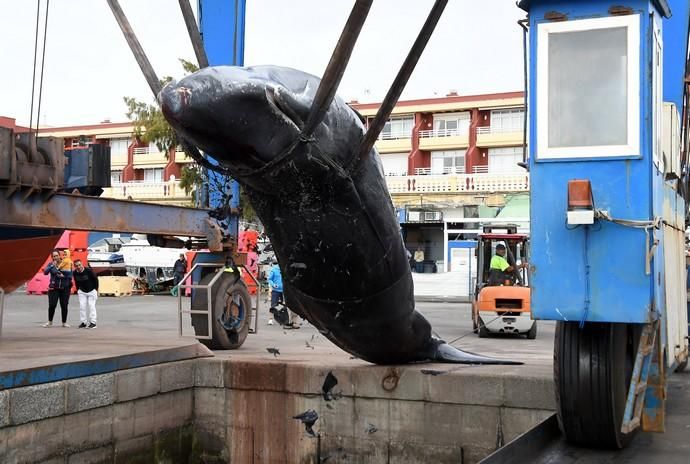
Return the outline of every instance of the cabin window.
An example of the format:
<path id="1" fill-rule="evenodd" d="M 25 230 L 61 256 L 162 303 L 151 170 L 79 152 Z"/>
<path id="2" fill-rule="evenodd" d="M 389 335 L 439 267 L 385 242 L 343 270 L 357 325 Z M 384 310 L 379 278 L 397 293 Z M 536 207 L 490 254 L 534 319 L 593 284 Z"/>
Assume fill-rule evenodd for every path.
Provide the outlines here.
<path id="1" fill-rule="evenodd" d="M 537 77 L 537 158 L 599 157 L 616 156 L 639 156 L 639 15 L 623 16 L 539 24 L 538 28 Z"/>

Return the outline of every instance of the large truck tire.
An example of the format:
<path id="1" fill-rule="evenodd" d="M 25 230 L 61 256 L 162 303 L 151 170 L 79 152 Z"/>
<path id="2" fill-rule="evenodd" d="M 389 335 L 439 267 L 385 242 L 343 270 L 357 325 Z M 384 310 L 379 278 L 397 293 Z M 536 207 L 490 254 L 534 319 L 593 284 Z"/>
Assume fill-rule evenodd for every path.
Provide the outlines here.
<path id="1" fill-rule="evenodd" d="M 597 448 L 618 449 L 625 447 L 635 435 L 637 429 L 624 434 L 621 430 L 626 401 L 642 327 L 640 324 L 588 323 L 581 329 L 578 322 L 558 322 L 555 335 L 554 372 L 559 423 L 567 440 L 578 445 Z"/>
<path id="2" fill-rule="evenodd" d="M 237 279 L 235 273 L 223 273 L 212 292 L 212 340 L 204 339 L 198 340 L 209 348 L 215 350 L 230 350 L 239 348 L 244 342 L 249 332 L 249 322 L 251 311 L 251 300 L 247 287 L 241 279 Z M 191 314 L 192 323 L 196 336 L 204 336 L 209 334 L 208 325 L 208 319 L 206 314 Z M 207 292 L 203 290 L 194 290 L 192 294 L 192 309 L 207 309 Z M 199 283 L 203 285 L 207 285 L 216 274 L 210 273 L 203 277 Z"/>

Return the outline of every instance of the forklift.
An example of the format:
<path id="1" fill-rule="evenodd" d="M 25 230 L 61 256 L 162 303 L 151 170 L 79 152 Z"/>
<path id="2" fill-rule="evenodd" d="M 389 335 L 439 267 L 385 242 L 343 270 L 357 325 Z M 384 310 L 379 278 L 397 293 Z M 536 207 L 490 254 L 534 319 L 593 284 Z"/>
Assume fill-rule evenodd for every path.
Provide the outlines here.
<path id="1" fill-rule="evenodd" d="M 478 238 L 476 254 L 478 273 L 473 295 L 472 312 L 473 331 L 482 339 L 492 334 L 507 334 L 524 335 L 529 339 L 535 339 L 537 334 L 537 322 L 531 319 L 530 298 L 527 270 L 519 264 L 528 262 L 529 248 L 529 235 L 518 233 L 516 224 L 492 224 L 483 226 Z M 505 246 L 506 254 L 505 259 L 511 267 L 509 273 L 490 268 L 491 260 L 500 244 Z"/>

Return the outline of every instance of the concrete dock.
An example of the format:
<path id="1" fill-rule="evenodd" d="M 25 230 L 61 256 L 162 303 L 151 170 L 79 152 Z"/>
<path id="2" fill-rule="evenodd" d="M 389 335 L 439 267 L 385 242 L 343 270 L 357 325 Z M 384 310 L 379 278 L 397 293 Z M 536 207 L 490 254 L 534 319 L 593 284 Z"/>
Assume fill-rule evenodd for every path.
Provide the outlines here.
<path id="1" fill-rule="evenodd" d="M 553 413 L 555 406 L 552 375 L 553 323 L 540 323 L 537 340 L 511 336 L 482 339 L 471 333 L 470 305 L 453 302 L 418 302 L 417 307 L 429 320 L 439 336 L 466 350 L 524 362 L 523 366 L 471 366 L 440 364 L 377 366 L 350 357 L 306 323 L 294 331 L 267 324 L 268 312 L 261 314 L 258 334 L 252 334 L 238 351 L 211 352 L 191 338 L 178 338 L 176 300 L 169 296 L 100 297 L 98 325 L 96 330 L 79 329 L 77 298 L 71 299 L 70 328 L 41 328 L 46 316 L 47 297 L 14 293 L 6 298 L 5 323 L 0 343 L 0 425 L 0 462 L 118 462 L 153 462 L 164 457 L 185 460 L 192 456 L 205 462 L 303 462 L 307 463 L 336 462 L 448 462 L 475 463 Z M 311 435 L 295 416 L 311 409 L 319 415 Z M 321 391 L 329 373 L 338 381 L 327 396 Z M 188 318 L 183 318 L 185 333 L 192 333 Z"/>
<path id="2" fill-rule="evenodd" d="M 470 351 L 524 361 L 525 366 L 469 366 L 434 364 L 388 367 L 371 365 L 340 350 L 305 322 L 300 329 L 286 330 L 276 325 L 267 325 L 268 312 L 261 314 L 258 334 L 250 335 L 243 347 L 237 351 L 211 353 L 191 338 L 177 338 L 176 299 L 166 296 L 100 297 L 97 330 L 78 329 L 77 299 L 72 299 L 68 327 L 41 328 L 46 316 L 46 297 L 15 293 L 6 298 L 5 324 L 0 342 L 0 377 L 7 384 L 0 388 L 0 454 L 2 462 L 38 462 L 49 457 L 68 462 L 76 456 L 98 456 L 94 462 L 124 462 L 149 448 L 158 449 L 173 436 L 178 451 L 193 441 L 211 462 L 336 462 L 427 462 L 430 456 L 442 462 L 475 462 L 550 414 L 554 407 L 551 368 L 552 324 L 541 324 L 538 340 L 510 337 L 482 339 L 471 333 L 470 306 L 453 302 L 417 303 L 440 337 Z M 89 429 L 95 421 L 103 426 L 102 434 L 82 447 L 73 445 L 68 437 L 54 438 L 58 425 L 68 423 Z M 318 439 L 306 433 L 303 424 L 291 418 L 311 408 L 321 417 L 314 427 Z M 325 401 L 321 388 L 329 372 L 338 379 L 333 401 Z M 32 461 L 22 461 L 16 451 L 33 445 Z M 45 433 L 54 437 L 53 446 L 34 446 Z M 191 333 L 191 323 L 184 317 L 184 333 Z M 178 414 L 163 412 L 179 403 Z M 121 359 L 119 364 L 111 362 L 105 370 L 104 360 Z M 64 398 L 63 406 L 55 406 L 55 398 Z M 281 354 L 271 354 L 267 348 L 276 348 Z"/>

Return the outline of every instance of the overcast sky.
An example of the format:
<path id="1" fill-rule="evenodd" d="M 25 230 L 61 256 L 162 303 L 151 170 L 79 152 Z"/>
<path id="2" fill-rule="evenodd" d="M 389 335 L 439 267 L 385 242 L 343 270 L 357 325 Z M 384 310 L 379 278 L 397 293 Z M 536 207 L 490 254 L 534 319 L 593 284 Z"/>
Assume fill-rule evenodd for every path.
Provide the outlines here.
<path id="1" fill-rule="evenodd" d="M 123 95 L 154 101 L 105 0 L 52 0 L 50 4 L 40 123 L 54 126 L 98 123 L 108 117 L 114 122 L 126 121 Z M 462 95 L 522 90 L 522 33 L 516 21 L 525 16 L 512 0 L 450 1 L 401 99 L 443 96 L 453 89 Z M 353 0 L 247 0 L 245 65 L 272 64 L 294 67 L 317 75 L 322 73 L 353 4 Z M 381 101 L 432 5 L 433 0 L 375 0 L 338 92 L 347 101 L 354 99 L 364 102 Z M 0 115 L 16 118 L 19 124 L 29 124 L 35 24 L 37 0 L 0 0 L 0 57 L 3 61 L 0 76 Z M 169 75 L 177 77 L 183 74 L 178 58 L 195 60 L 176 0 L 120 0 L 121 4 L 159 76 Z"/>

